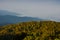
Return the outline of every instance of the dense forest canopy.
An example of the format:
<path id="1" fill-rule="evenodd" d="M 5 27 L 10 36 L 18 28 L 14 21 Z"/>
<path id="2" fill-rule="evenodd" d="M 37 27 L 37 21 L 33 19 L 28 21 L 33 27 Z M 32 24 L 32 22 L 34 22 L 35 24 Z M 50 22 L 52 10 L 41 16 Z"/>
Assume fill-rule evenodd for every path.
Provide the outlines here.
<path id="1" fill-rule="evenodd" d="M 50 21 L 32 21 L 30 22 L 23 22 L 15 24 L 11 24 L 0 27 L 0 40 L 60 40 L 60 22 Z"/>

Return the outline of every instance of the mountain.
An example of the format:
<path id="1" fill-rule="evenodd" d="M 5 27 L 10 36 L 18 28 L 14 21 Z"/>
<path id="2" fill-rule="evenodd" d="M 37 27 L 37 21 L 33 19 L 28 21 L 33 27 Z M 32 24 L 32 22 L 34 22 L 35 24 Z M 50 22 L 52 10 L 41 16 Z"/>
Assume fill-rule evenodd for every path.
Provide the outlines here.
<path id="1" fill-rule="evenodd" d="M 42 19 L 30 17 L 25 17 L 27 16 L 23 17 L 19 17 L 15 15 L 20 15 L 14 12 L 10 12 L 5 10 L 0 10 L 0 26 L 8 24 L 12 24 L 20 22 L 33 21 L 42 20 Z"/>
<path id="2" fill-rule="evenodd" d="M 15 12 L 11 12 L 6 10 L 0 10 L 0 15 L 20 15 Z M 21 14 L 20 14 L 21 15 Z"/>
<path id="3" fill-rule="evenodd" d="M 9 15 L 0 15 L 0 27 L 1 25 L 12 24 L 20 22 L 25 22 L 30 21 L 34 21 L 43 20 L 41 19 L 30 17 L 21 17 Z"/>

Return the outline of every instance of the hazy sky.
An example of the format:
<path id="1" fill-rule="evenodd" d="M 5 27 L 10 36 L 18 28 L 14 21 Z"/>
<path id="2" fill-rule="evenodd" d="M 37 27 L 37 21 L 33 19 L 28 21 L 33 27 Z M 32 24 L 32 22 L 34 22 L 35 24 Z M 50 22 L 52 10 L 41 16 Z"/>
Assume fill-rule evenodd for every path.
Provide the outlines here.
<path id="1" fill-rule="evenodd" d="M 5 10 L 18 13 L 18 14 L 22 14 L 24 16 L 39 17 L 39 18 L 50 19 L 60 21 L 60 1 L 58 0 L 0 0 L 0 10 Z"/>

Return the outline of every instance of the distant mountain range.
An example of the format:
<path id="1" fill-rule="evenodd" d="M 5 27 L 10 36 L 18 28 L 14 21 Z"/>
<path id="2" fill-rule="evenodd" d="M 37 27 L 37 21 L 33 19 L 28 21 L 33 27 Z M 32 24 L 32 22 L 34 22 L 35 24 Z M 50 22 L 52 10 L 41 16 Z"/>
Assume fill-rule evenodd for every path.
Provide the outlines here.
<path id="1" fill-rule="evenodd" d="M 15 12 L 10 12 L 6 10 L 0 10 L 0 15 L 20 15 Z M 21 15 L 21 14 L 20 14 Z"/>
<path id="2" fill-rule="evenodd" d="M 14 23 L 21 22 L 32 21 L 34 21 L 43 20 L 41 19 L 29 17 L 20 17 L 8 15 L 1 16 L 0 14 L 0 25 L 12 24 Z"/>
<path id="3" fill-rule="evenodd" d="M 42 20 L 42 19 L 31 17 L 20 17 L 13 15 L 6 15 L 9 14 L 7 13 L 12 14 L 12 12 L 2 11 L 0 11 L 0 26 L 4 25 L 17 23 L 20 22 L 24 22 L 31 21 L 35 21 Z M 3 16 L 3 14 L 4 14 L 4 15 Z"/>

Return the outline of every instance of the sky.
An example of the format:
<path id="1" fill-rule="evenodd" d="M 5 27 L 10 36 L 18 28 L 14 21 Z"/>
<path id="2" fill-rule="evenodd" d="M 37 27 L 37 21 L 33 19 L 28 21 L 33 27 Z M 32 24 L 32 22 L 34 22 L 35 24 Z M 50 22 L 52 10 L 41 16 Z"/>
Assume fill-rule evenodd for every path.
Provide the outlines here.
<path id="1" fill-rule="evenodd" d="M 60 0 L 0 0 L 0 10 L 5 10 L 11 12 L 16 12 L 18 14 L 22 14 L 22 17 L 23 16 L 36 17 L 45 19 L 49 19 L 53 20 L 60 21 Z M 21 15 L 17 15 L 20 16 L 21 16 Z"/>

